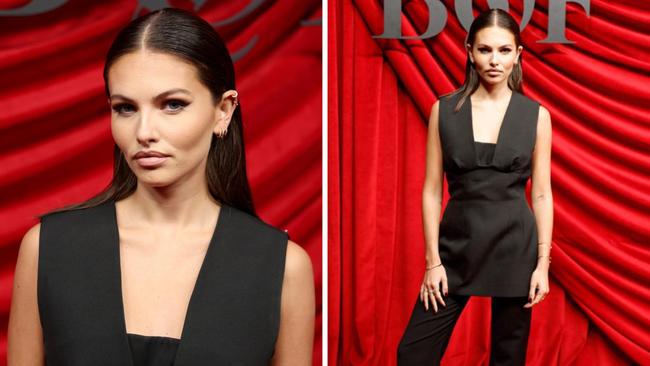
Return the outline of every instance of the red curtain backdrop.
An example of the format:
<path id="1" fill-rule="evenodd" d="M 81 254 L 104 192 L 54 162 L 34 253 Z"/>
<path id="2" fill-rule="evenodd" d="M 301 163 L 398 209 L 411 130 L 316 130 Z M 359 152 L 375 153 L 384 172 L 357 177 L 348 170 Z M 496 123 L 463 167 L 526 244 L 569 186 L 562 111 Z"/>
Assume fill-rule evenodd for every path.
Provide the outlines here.
<path id="1" fill-rule="evenodd" d="M 28 229 L 37 222 L 35 215 L 71 203 L 86 199 L 98 192 L 109 182 L 112 174 L 112 139 L 110 131 L 110 112 L 103 89 L 102 70 L 104 57 L 114 36 L 138 11 L 138 1 L 70 1 L 53 10 L 29 16 L 10 16 L 2 11 L 24 7 L 31 1 L 0 1 L 0 100 L 4 101 L 0 120 L 0 330 L 0 365 L 5 363 L 7 335 L 6 331 L 15 263 L 20 240 Z M 321 213 L 322 49 L 321 2 L 317 0 L 242 1 L 169 1 L 169 5 L 192 10 L 211 23 L 231 19 L 225 24 L 216 26 L 236 59 L 237 84 L 243 115 L 249 175 L 257 211 L 265 221 L 289 231 L 292 240 L 302 245 L 310 254 L 315 274 L 317 303 L 313 364 L 321 365 Z M 141 8 L 142 14 L 154 9 Z"/>
<path id="2" fill-rule="evenodd" d="M 550 268 L 551 291 L 546 300 L 534 307 L 527 365 L 650 365 L 649 275 L 650 251 L 650 148 L 650 47 L 650 4 L 645 1 L 591 1 L 591 16 L 573 2 L 567 5 L 566 37 L 574 44 L 545 44 L 548 20 L 548 1 L 537 1 L 530 24 L 522 31 L 525 93 L 550 110 L 553 125 L 552 180 L 554 203 L 553 261 Z M 463 43 L 466 33 L 455 16 L 454 1 L 443 1 L 449 15 L 443 32 L 425 40 L 380 40 L 371 36 L 383 34 L 383 1 L 332 0 L 329 7 L 329 107 L 329 196 L 329 365 L 395 365 L 397 347 L 419 289 L 424 274 L 424 240 L 421 218 L 421 190 L 425 172 L 426 124 L 432 105 L 438 97 L 459 87 L 464 80 L 465 54 Z M 473 297 L 462 315 L 443 360 L 443 365 L 489 365 L 490 298 Z M 422 35 L 427 28 L 428 10 L 424 1 L 404 1 L 402 11 L 403 36 Z M 522 15 L 522 1 L 510 1 L 510 12 L 519 21 Z M 488 8 L 486 0 L 473 3 L 475 14 Z"/>

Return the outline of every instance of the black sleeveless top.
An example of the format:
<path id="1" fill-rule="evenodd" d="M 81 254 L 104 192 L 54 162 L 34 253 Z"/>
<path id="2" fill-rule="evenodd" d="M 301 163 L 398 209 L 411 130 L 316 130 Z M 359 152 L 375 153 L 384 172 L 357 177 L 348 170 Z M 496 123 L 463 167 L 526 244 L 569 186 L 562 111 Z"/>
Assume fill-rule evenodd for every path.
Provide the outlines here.
<path id="1" fill-rule="evenodd" d="M 129 343 L 134 366 L 173 366 L 175 357 L 179 343 L 178 339 L 160 336 L 146 336 L 132 333 L 128 333 Z"/>
<path id="2" fill-rule="evenodd" d="M 443 159 L 443 167 L 448 184 L 449 199 L 439 226 L 439 253 L 448 278 L 449 294 L 511 297 L 528 295 L 531 275 L 537 264 L 537 229 L 535 219 L 525 197 L 525 188 L 531 174 L 532 152 L 534 148 L 539 107 L 538 103 L 518 92 L 513 91 L 501 125 L 496 143 L 474 141 L 472 125 L 471 98 L 467 98 L 457 114 L 453 110 L 461 94 L 452 94 L 441 97 L 439 104 L 439 129 Z"/>
<path id="3" fill-rule="evenodd" d="M 493 157 L 496 144 L 492 143 L 482 142 L 476 141 L 475 146 L 477 153 L 477 162 L 478 166 L 485 167 L 489 166 L 491 162 Z"/>
<path id="4" fill-rule="evenodd" d="M 151 340 L 127 335 L 122 300 L 119 238 L 114 201 L 110 201 L 91 208 L 53 213 L 42 217 L 41 222 L 38 271 L 38 301 L 47 365 L 94 365 L 137 366 L 137 359 L 142 349 L 151 346 Z M 217 223 L 191 295 L 181 337 L 171 363 L 176 366 L 225 365 L 266 365 L 272 357 L 279 328 L 281 294 L 288 236 L 286 232 L 275 228 L 248 214 L 228 205 L 222 205 Z M 160 352 L 159 345 L 143 353 Z M 172 344 L 167 344 L 169 349 L 164 353 L 171 353 Z"/>

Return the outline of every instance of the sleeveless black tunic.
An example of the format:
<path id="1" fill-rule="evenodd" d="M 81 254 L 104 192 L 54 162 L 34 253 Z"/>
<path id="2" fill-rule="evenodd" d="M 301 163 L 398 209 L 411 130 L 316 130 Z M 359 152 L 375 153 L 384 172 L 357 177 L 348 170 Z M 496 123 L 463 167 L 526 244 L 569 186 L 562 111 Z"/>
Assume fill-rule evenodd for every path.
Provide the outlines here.
<path id="1" fill-rule="evenodd" d="M 279 328 L 281 294 L 288 236 L 286 232 L 275 228 L 248 214 L 228 205 L 222 205 L 218 220 L 192 293 L 174 362 L 175 366 L 226 365 L 266 365 L 272 357 Z M 110 201 L 95 207 L 50 214 L 42 217 L 38 271 L 38 302 L 43 334 L 47 365 L 98 365 L 133 366 L 125 323 L 122 298 L 118 227 L 114 202 Z"/>
<path id="2" fill-rule="evenodd" d="M 443 167 L 448 183 L 449 199 L 439 226 L 439 253 L 448 278 L 449 294 L 510 297 L 527 296 L 529 292 L 530 280 L 537 263 L 537 228 L 534 215 L 525 198 L 525 188 L 531 173 L 532 153 L 535 143 L 539 103 L 518 92 L 513 91 L 495 144 L 474 141 L 472 125 L 471 98 L 467 98 L 458 113 L 452 111 L 461 94 L 446 95 L 439 99 L 439 129 L 443 159 Z"/>
<path id="3" fill-rule="evenodd" d="M 173 366 L 176 353 L 180 340 L 171 337 L 151 336 L 145 336 L 138 334 L 128 333 L 128 339 L 134 366 Z"/>

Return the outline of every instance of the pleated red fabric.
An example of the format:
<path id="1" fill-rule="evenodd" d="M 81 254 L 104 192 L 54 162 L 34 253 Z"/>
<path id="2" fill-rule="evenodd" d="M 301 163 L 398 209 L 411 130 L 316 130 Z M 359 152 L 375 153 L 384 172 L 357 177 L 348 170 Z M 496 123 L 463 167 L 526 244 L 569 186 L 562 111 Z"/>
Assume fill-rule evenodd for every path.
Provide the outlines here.
<path id="1" fill-rule="evenodd" d="M 0 2 L 0 99 L 4 102 L 0 119 L 0 330 L 0 366 L 6 359 L 6 331 L 15 262 L 20 241 L 26 230 L 37 222 L 35 215 L 88 198 L 101 190 L 111 179 L 113 141 L 110 130 L 110 112 L 103 89 L 102 70 L 104 57 L 113 38 L 135 15 L 153 10 L 140 6 L 138 1 L 92 1 L 68 0 L 58 7 L 38 14 L 19 16 L 8 13 L 28 5 L 31 1 Z M 321 363 L 321 300 L 322 124 L 322 49 L 321 2 L 317 0 L 247 1 L 178 1 L 169 1 L 169 5 L 192 10 L 214 25 L 226 42 L 235 60 L 237 83 L 243 115 L 248 172 L 257 212 L 264 220 L 289 232 L 291 239 L 304 247 L 311 256 L 316 284 L 317 314 L 314 347 L 314 366 Z"/>
<path id="2" fill-rule="evenodd" d="M 550 110 L 553 126 L 552 177 L 554 204 L 553 261 L 550 268 L 551 291 L 548 297 L 534 308 L 526 365 L 615 365 L 650 364 L 649 275 L 650 245 L 650 144 L 650 22 L 650 4 L 642 1 L 591 1 L 589 17 L 575 2 L 567 5 L 566 36 L 573 44 L 537 43 L 547 37 L 548 1 L 537 1 L 531 21 L 523 31 L 524 92 Z M 395 365 L 397 345 L 407 322 L 424 273 L 424 240 L 421 211 L 421 191 L 425 173 L 426 125 L 432 106 L 438 97 L 459 87 L 464 79 L 465 52 L 462 45 L 467 32 L 456 18 L 453 1 L 442 1 L 448 12 L 446 27 L 437 36 L 422 40 L 376 39 L 383 32 L 383 1 L 332 0 L 329 7 L 329 133 L 329 195 L 329 365 Z M 490 298 L 473 297 L 461 318 L 443 360 L 443 365 L 489 365 Z M 402 35 L 413 36 L 423 34 L 427 27 L 428 9 L 424 1 L 402 2 Z M 523 1 L 510 2 L 510 12 L 520 21 Z M 487 10 L 486 1 L 475 1 L 474 12 Z"/>

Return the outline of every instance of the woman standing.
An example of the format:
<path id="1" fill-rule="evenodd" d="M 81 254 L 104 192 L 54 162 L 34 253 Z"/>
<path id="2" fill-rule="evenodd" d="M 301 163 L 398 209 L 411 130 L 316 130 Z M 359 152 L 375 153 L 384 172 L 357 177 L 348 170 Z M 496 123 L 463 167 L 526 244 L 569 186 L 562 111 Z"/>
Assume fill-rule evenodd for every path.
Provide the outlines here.
<path id="1" fill-rule="evenodd" d="M 115 144 L 113 180 L 106 190 L 87 202 L 42 216 L 41 221 L 24 236 L 18 259 L 9 327 L 8 365 L 177 365 L 311 365 L 314 318 L 314 290 L 310 258 L 301 247 L 289 240 L 286 233 L 261 221 L 255 214 L 246 174 L 242 124 L 232 60 L 222 39 L 206 21 L 188 12 L 176 9 L 163 9 L 136 19 L 120 32 L 107 54 L 104 71 L 106 95 L 112 111 L 111 128 Z"/>
<path id="2" fill-rule="evenodd" d="M 490 365 L 525 365 L 532 307 L 549 293 L 548 274 L 550 260 L 553 208 L 550 178 L 551 128 L 549 112 L 537 102 L 522 94 L 521 42 L 518 24 L 506 11 L 495 9 L 480 14 L 471 25 L 466 44 L 468 55 L 465 84 L 455 92 L 441 97 L 433 106 L 429 124 L 427 155 L 427 169 L 423 192 L 423 212 L 426 247 L 426 270 L 418 299 L 398 348 L 398 365 L 431 365 L 440 363 L 456 322 L 471 295 L 492 297 L 491 346 Z M 439 220 L 442 201 L 443 170 L 447 176 L 450 198 L 441 221 Z M 526 201 L 525 186 L 532 175 L 533 214 Z"/>

